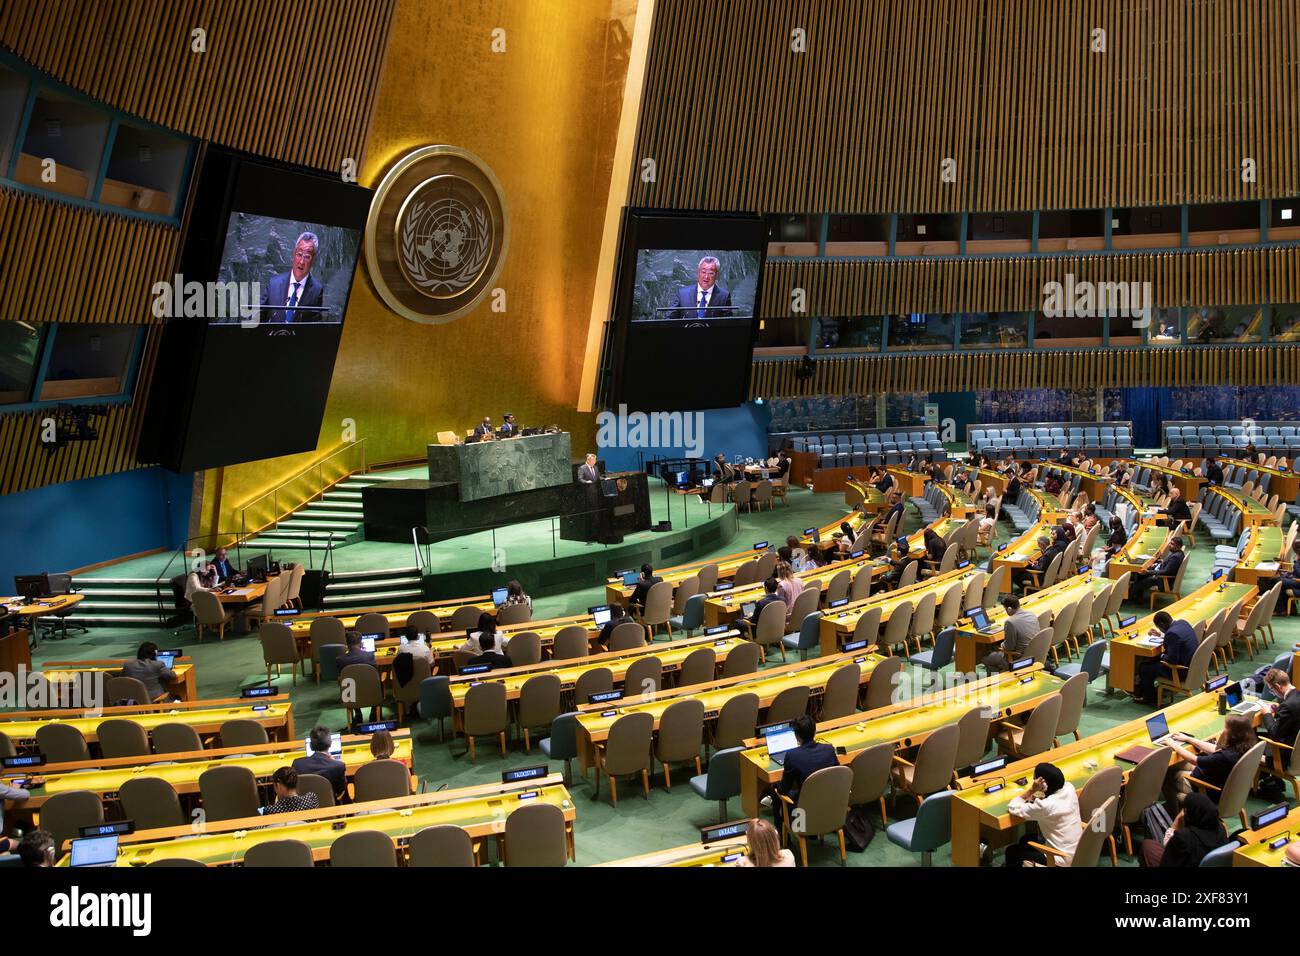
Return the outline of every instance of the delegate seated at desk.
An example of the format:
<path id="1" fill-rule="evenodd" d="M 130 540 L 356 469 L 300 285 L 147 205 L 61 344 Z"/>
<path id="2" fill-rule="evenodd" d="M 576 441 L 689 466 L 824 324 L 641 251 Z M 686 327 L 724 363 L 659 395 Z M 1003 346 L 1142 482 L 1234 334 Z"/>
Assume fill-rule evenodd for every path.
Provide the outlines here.
<path id="1" fill-rule="evenodd" d="M 1144 570 L 1131 577 L 1128 600 L 1138 604 L 1145 598 L 1148 591 L 1160 585 L 1163 580 L 1167 587 L 1171 586 L 1173 581 L 1184 558 L 1182 538 L 1176 536 L 1170 539 L 1168 552 L 1157 558 L 1153 564 L 1149 565 L 1149 570 Z"/>
<path id="2" fill-rule="evenodd" d="M 331 756 L 329 752 L 332 736 L 330 728 L 318 724 L 311 732 L 309 738 L 310 755 L 299 757 L 292 762 L 292 769 L 299 774 L 308 773 L 322 776 L 330 782 L 337 800 L 343 798 L 347 792 L 346 767 L 344 762 Z"/>
<path id="3" fill-rule="evenodd" d="M 1155 685 L 1158 678 L 1173 676 L 1175 667 L 1187 668 L 1197 648 L 1196 634 L 1191 625 L 1181 620 L 1175 621 L 1167 611 L 1159 611 L 1154 617 L 1155 628 L 1149 630 L 1149 636 L 1163 636 L 1163 650 L 1158 658 L 1140 662 L 1137 669 L 1136 685 L 1133 700 L 1144 703 L 1154 703 Z"/>
<path id="4" fill-rule="evenodd" d="M 1030 642 L 1040 629 L 1038 616 L 1026 609 L 1022 609 L 1019 599 L 1013 595 L 1008 595 L 1002 599 L 1001 603 L 1008 616 L 1004 624 L 1004 638 L 999 649 L 985 656 L 981 661 L 988 673 L 996 673 L 1009 670 L 1011 660 L 1022 655 L 1026 650 Z"/>
<path id="5" fill-rule="evenodd" d="M 819 743 L 815 741 L 816 725 L 811 715 L 803 714 L 795 719 L 792 727 L 800 745 L 785 752 L 782 777 L 777 786 L 778 794 L 797 804 L 800 789 L 804 781 L 818 770 L 838 766 L 839 762 L 834 746 L 826 743 Z M 780 824 L 779 801 L 774 804 L 774 814 Z"/>
<path id="6" fill-rule="evenodd" d="M 473 438 L 477 441 L 484 441 L 491 440 L 494 435 L 494 431 L 491 416 L 485 416 L 480 425 L 476 426 L 472 434 Z"/>
<path id="7" fill-rule="evenodd" d="M 126 661 L 121 668 L 123 676 L 139 680 L 145 687 L 149 700 L 138 702 L 143 704 L 153 701 L 167 694 L 167 686 L 177 681 L 177 675 L 167 666 L 157 660 L 158 646 L 152 642 L 144 642 L 138 649 L 136 659 Z"/>
<path id="8" fill-rule="evenodd" d="M 211 565 L 215 570 L 219 581 L 224 583 L 232 580 L 240 572 L 229 559 L 227 549 L 223 547 L 218 547 Z"/>

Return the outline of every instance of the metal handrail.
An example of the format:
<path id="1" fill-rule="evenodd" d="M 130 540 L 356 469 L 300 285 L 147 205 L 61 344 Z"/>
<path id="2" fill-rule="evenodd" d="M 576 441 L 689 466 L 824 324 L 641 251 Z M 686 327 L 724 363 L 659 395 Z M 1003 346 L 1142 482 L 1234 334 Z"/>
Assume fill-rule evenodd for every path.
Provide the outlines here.
<path id="1" fill-rule="evenodd" d="M 330 482 L 330 486 L 352 475 L 366 472 L 368 467 L 365 452 L 365 443 L 367 439 L 363 437 L 353 442 L 343 444 L 276 486 L 236 507 L 239 516 L 240 534 L 244 539 L 274 526 L 281 518 L 323 495 L 327 488 L 321 467 L 339 456 L 346 454 L 357 448 L 361 450 L 361 467 L 349 469 L 343 476 Z M 302 500 L 298 501 L 286 510 L 281 510 L 279 499 L 280 492 L 293 483 L 314 472 L 316 476 L 315 490 Z M 271 522 L 252 529 L 247 527 L 247 515 L 250 509 L 270 498 L 272 504 L 271 513 L 275 516 Z"/>

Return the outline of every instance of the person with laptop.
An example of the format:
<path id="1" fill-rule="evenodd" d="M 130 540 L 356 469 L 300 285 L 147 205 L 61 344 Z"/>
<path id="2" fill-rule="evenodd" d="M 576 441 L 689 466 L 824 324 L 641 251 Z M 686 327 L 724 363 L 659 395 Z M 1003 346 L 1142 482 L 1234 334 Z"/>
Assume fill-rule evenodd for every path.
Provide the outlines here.
<path id="1" fill-rule="evenodd" d="M 495 615 L 484 611 L 480 615 L 476 629 L 467 633 L 466 641 L 457 647 L 455 651 L 473 655 L 481 654 L 483 647 L 482 638 L 488 635 L 494 653 L 505 654 L 505 640 L 497 630 L 497 620 Z"/>
<path id="2" fill-rule="evenodd" d="M 1020 599 L 1014 595 L 1007 595 L 1000 601 L 1007 615 L 1003 628 L 1004 637 L 999 649 L 985 656 L 981 661 L 988 673 L 997 673 L 1009 670 L 1011 661 L 1024 654 L 1030 642 L 1040 629 L 1038 616 L 1027 609 L 1022 609 Z"/>
<path id="3" fill-rule="evenodd" d="M 218 586 L 218 577 L 215 567 L 211 564 L 198 564 L 187 577 L 184 595 L 186 602 L 192 604 L 193 594 L 199 591 L 214 591 Z"/>
<path id="4" fill-rule="evenodd" d="M 1224 482 L 1224 472 L 1222 467 L 1216 459 L 1211 457 L 1206 457 L 1203 472 L 1207 482 L 1211 485 L 1222 486 Z"/>
<path id="5" fill-rule="evenodd" d="M 1162 610 L 1156 613 L 1153 618 L 1155 626 L 1148 632 L 1151 637 L 1161 637 L 1163 642 L 1162 651 L 1158 658 L 1141 661 L 1138 665 L 1133 700 L 1146 704 L 1155 704 L 1155 685 L 1158 678 L 1172 676 L 1175 667 L 1187 668 L 1198 645 L 1195 632 L 1191 625 L 1181 620 L 1175 621 L 1167 611 Z"/>
<path id="6" fill-rule="evenodd" d="M 366 649 L 362 646 L 362 635 L 354 630 L 348 630 L 345 635 L 346 651 L 337 658 L 337 666 L 340 673 L 347 666 L 353 664 L 367 664 L 376 668 L 376 660 L 374 652 Z"/>
<path id="7" fill-rule="evenodd" d="M 56 855 L 56 848 L 51 833 L 42 829 L 35 829 L 24 834 L 21 840 L 17 842 L 15 850 L 21 861 L 24 868 L 53 868 Z"/>
<path id="8" fill-rule="evenodd" d="M 167 694 L 167 686 L 176 683 L 178 679 L 168 664 L 158 660 L 158 647 L 152 642 L 143 642 L 138 649 L 136 659 L 126 661 L 122 667 L 122 676 L 136 679 L 144 683 L 149 700 L 139 702 L 143 704 L 153 702 Z"/>
<path id="9" fill-rule="evenodd" d="M 1145 867 L 1178 868 L 1200 867 L 1202 858 L 1228 841 L 1228 837 L 1219 815 L 1217 804 L 1199 791 L 1187 795 L 1176 818 L 1160 840 L 1150 838 L 1144 839 L 1139 849 L 1140 864 Z"/>
<path id="10" fill-rule="evenodd" d="M 1225 718 L 1224 728 L 1214 741 L 1202 740 L 1180 732 L 1173 732 L 1165 745 L 1179 756 L 1180 761 L 1171 767 L 1166 779 L 1166 800 L 1181 801 L 1190 793 L 1203 793 L 1217 805 L 1220 792 L 1237 761 L 1258 742 L 1251 717 L 1230 712 Z M 1189 781 L 1191 777 L 1209 784 L 1212 788 L 1198 788 Z"/>
<path id="11" fill-rule="evenodd" d="M 629 599 L 629 607 L 639 613 L 644 611 L 646 598 L 651 587 L 662 581 L 661 577 L 655 575 L 652 564 L 646 563 L 642 565 L 640 578 L 635 586 L 632 594 Z"/>
<path id="12" fill-rule="evenodd" d="M 413 658 L 424 658 L 432 661 L 432 652 L 423 635 L 419 631 L 417 627 L 408 625 L 405 629 L 405 642 L 401 645 L 398 656 L 404 653 L 409 655 Z"/>
<path id="13" fill-rule="evenodd" d="M 753 603 L 750 612 L 746 618 L 746 622 L 752 633 L 756 630 L 759 618 L 764 608 L 769 604 L 783 600 L 779 590 L 779 583 L 777 577 L 770 577 L 764 580 L 764 594 L 758 601 Z M 789 609 L 787 607 L 787 617 Z"/>
<path id="14" fill-rule="evenodd" d="M 1170 585 L 1184 559 L 1183 544 L 1181 537 L 1175 536 L 1169 540 L 1167 553 L 1155 558 L 1146 569 L 1134 575 L 1130 581 L 1128 601 L 1140 604 L 1145 599 L 1147 592 L 1161 584 L 1163 578 L 1166 585 Z"/>
<path id="15" fill-rule="evenodd" d="M 1040 553 L 1038 558 L 1022 569 L 1013 569 L 1012 574 L 1013 585 L 1022 588 L 1033 581 L 1034 577 L 1030 572 L 1035 572 L 1041 581 L 1053 558 L 1064 550 L 1064 545 L 1053 542 L 1052 538 L 1046 535 L 1041 535 L 1035 540 Z"/>
<path id="16" fill-rule="evenodd" d="M 738 867 L 774 867 L 778 868 L 795 867 L 795 858 L 792 851 L 781 847 L 779 833 L 773 825 L 762 819 L 751 819 L 746 833 L 749 850 L 734 863 Z"/>
<path id="17" fill-rule="evenodd" d="M 225 547 L 219 547 L 216 551 L 211 565 L 216 571 L 219 582 L 229 582 L 239 574 L 238 568 L 229 560 L 228 551 Z"/>
<path id="18" fill-rule="evenodd" d="M 308 773 L 320 775 L 328 780 L 333 788 L 337 800 L 345 799 L 347 792 L 346 767 L 344 762 L 331 755 L 332 733 L 328 727 L 317 725 L 310 733 L 308 740 L 310 754 L 296 758 L 290 768 L 298 774 Z"/>
<path id="19" fill-rule="evenodd" d="M 839 765 L 835 749 L 831 744 L 816 742 L 816 725 L 812 717 L 802 713 L 793 722 L 793 730 L 797 745 L 783 753 L 783 775 L 777 786 L 777 793 L 797 803 L 798 794 L 804 780 L 818 770 Z M 779 814 L 780 801 L 773 801 L 775 814 Z M 777 816 L 778 825 L 781 819 Z"/>
<path id="20" fill-rule="evenodd" d="M 1035 767 L 1033 780 L 1023 794 L 1012 799 L 1007 808 L 1012 817 L 1036 823 L 1039 831 L 1038 837 L 1027 835 L 1021 837 L 1019 842 L 1008 847 L 1005 854 L 1005 866 L 1010 867 L 1022 867 L 1027 863 L 1046 864 L 1046 854 L 1030 846 L 1031 842 L 1044 843 L 1063 855 L 1054 861 L 1057 866 L 1069 866 L 1083 832 L 1078 796 L 1073 785 L 1066 780 L 1061 770 L 1050 763 L 1042 762 Z"/>
<path id="21" fill-rule="evenodd" d="M 261 812 L 263 816 L 283 813 L 288 813 L 319 809 L 319 799 L 315 793 L 299 794 L 297 790 L 299 773 L 291 767 L 280 767 L 272 774 L 272 783 L 276 799 L 273 803 L 264 807 Z"/>
<path id="22" fill-rule="evenodd" d="M 509 657 L 502 651 L 496 649 L 497 633 L 484 631 L 479 636 L 479 653 L 469 659 L 467 666 L 486 664 L 493 669 L 511 667 L 512 663 Z"/>
<path id="23" fill-rule="evenodd" d="M 614 629 L 620 624 L 624 622 L 625 614 L 623 606 L 617 603 L 611 603 L 609 607 L 609 619 L 602 626 L 598 636 L 598 643 L 607 649 Z"/>
<path id="24" fill-rule="evenodd" d="M 1262 725 L 1265 736 L 1274 741 L 1294 748 L 1300 728 L 1300 690 L 1293 686 L 1289 675 L 1284 669 L 1272 668 L 1265 675 L 1264 682 L 1271 693 L 1278 698 L 1277 702 L 1264 705 L 1269 711 L 1265 717 Z"/>
<path id="25" fill-rule="evenodd" d="M 501 607 L 507 607 L 522 604 L 527 605 L 530 611 L 532 610 L 532 600 L 524 591 L 521 584 L 518 580 L 511 580 L 507 586 L 507 592 L 505 600 Z"/>

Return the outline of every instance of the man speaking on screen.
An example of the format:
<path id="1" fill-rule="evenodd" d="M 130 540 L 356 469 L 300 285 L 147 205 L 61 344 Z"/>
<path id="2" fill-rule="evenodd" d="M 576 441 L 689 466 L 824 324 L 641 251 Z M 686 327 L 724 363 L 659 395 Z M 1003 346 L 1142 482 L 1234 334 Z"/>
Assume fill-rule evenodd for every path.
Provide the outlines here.
<path id="1" fill-rule="evenodd" d="M 265 287 L 261 303 L 263 310 L 264 321 L 275 323 L 295 323 L 319 321 L 327 315 L 316 307 L 322 306 L 324 286 L 310 274 L 320 245 L 317 236 L 311 232 L 303 232 L 296 241 L 290 270 L 272 277 Z"/>
<path id="2" fill-rule="evenodd" d="M 706 256 L 700 260 L 697 272 L 697 283 L 679 288 L 677 295 L 677 309 L 671 313 L 672 318 L 680 320 L 717 318 L 728 317 L 731 313 L 731 300 L 729 291 L 715 283 L 721 264 L 716 257 Z"/>

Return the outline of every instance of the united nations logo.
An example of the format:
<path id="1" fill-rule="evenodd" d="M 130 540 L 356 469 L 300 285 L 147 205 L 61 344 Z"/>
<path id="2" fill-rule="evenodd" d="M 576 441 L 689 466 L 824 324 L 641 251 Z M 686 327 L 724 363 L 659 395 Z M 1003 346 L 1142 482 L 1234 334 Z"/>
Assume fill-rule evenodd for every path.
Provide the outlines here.
<path id="1" fill-rule="evenodd" d="M 366 246 L 370 274 L 377 291 L 387 304 L 404 317 L 424 323 L 449 322 L 475 308 L 490 291 L 501 268 L 508 241 L 508 220 L 499 184 L 489 168 L 469 152 L 451 146 L 430 146 L 415 150 L 398 161 L 378 186 L 367 225 Z"/>

